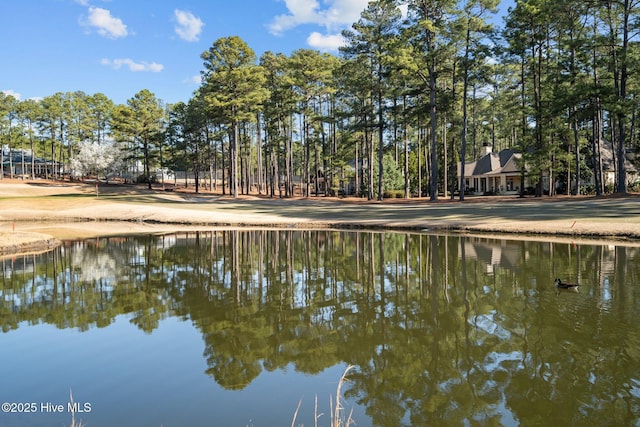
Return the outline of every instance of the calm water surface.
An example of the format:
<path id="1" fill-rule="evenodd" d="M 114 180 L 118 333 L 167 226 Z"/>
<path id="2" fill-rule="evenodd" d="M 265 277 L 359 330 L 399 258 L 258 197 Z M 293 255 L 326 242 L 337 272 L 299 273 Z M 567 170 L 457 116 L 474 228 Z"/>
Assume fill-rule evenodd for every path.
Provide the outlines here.
<path id="1" fill-rule="evenodd" d="M 77 412 L 75 418 L 87 426 L 290 426 L 300 403 L 295 425 L 329 426 L 339 380 L 347 365 L 354 365 L 340 391 L 346 417 L 351 410 L 357 426 L 589 425 L 640 426 L 640 247 L 628 244 L 608 245 L 499 240 L 479 237 L 393 233 L 255 230 L 202 232 L 68 242 L 51 253 L 0 260 L 4 275 L 0 284 L 0 401 L 9 403 L 0 414 L 1 426 L 70 426 L 70 392 Z M 554 277 L 581 283 L 579 293 L 555 290 Z"/>

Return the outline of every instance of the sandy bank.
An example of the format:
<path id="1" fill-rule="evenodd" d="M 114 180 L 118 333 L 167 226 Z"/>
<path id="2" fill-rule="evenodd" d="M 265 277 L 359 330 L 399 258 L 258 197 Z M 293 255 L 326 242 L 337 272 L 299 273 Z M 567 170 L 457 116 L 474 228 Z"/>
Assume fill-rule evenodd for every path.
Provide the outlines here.
<path id="1" fill-rule="evenodd" d="M 122 234 L 167 232 L 180 228 L 227 227 L 380 228 L 408 230 L 446 230 L 468 232 L 529 234 L 538 236 L 593 237 L 640 241 L 640 197 L 578 198 L 565 197 L 536 199 L 500 198 L 471 199 L 463 203 L 444 200 L 433 203 L 424 199 L 390 200 L 381 203 L 352 198 L 306 198 L 285 199 L 253 197 L 230 198 L 215 194 L 196 194 L 179 190 L 168 192 L 160 190 L 150 191 L 137 187 L 117 186 L 101 186 L 97 195 L 94 185 L 35 182 L 9 182 L 0 180 L 0 252 L 16 251 L 16 245 L 7 235 L 14 230 L 26 233 L 40 233 L 41 243 L 47 248 L 52 238 L 63 239 Z M 34 234 L 28 244 L 34 245 L 38 238 Z"/>
<path id="2" fill-rule="evenodd" d="M 32 232 L 0 232 L 0 256 L 9 255 L 7 254 L 38 252 L 48 250 L 58 246 L 61 242 L 52 236 L 47 234 Z"/>

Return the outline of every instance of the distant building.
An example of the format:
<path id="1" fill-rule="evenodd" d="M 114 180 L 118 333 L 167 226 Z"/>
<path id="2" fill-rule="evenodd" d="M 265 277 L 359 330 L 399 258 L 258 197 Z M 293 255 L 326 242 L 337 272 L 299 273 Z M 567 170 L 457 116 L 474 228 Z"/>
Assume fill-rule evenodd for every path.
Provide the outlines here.
<path id="1" fill-rule="evenodd" d="M 603 170 L 603 175 L 604 184 L 607 185 L 613 186 L 616 180 L 615 165 L 616 160 L 615 157 L 614 152 L 610 144 L 603 142 L 601 145 L 600 152 L 602 160 Z M 628 149 L 626 154 L 625 163 L 627 185 L 640 181 L 640 175 L 634 163 L 637 155 L 634 151 Z"/>
<path id="2" fill-rule="evenodd" d="M 527 185 L 526 176 L 524 184 L 522 181 L 522 175 L 520 161 L 523 155 L 511 149 L 502 150 L 498 153 L 494 153 L 490 144 L 483 144 L 484 155 L 478 160 L 464 164 L 464 171 L 465 191 L 470 194 L 480 195 L 487 194 L 519 194 L 523 185 Z M 461 175 L 461 163 L 458 163 L 458 174 Z"/>
<path id="3" fill-rule="evenodd" d="M 9 150 L 7 146 L 3 146 L 2 167 L 5 176 L 26 176 L 31 174 L 32 162 L 34 175 L 38 177 L 42 177 L 54 175 L 60 175 L 63 171 L 62 165 L 58 162 L 53 162 L 49 160 L 33 156 L 32 150 L 23 149 L 13 149 Z"/>
<path id="4" fill-rule="evenodd" d="M 521 189 L 530 189 L 536 185 L 529 181 L 526 166 L 522 164 L 522 154 L 510 149 L 506 149 L 494 154 L 490 144 L 483 144 L 483 154 L 481 158 L 475 161 L 464 164 L 464 172 L 465 190 L 467 194 L 479 195 L 492 194 L 519 194 Z M 614 154 L 609 143 L 603 142 L 601 146 L 601 153 L 603 168 L 604 185 L 613 185 L 615 181 L 615 173 Z M 640 175 L 634 163 L 635 153 L 629 150 L 625 163 L 628 185 L 640 181 Z M 542 176 L 542 187 L 545 192 L 550 189 L 548 173 Z M 593 174 L 586 179 L 581 179 L 581 185 L 594 185 Z M 524 183 L 522 182 L 523 176 L 521 168 L 525 166 Z M 458 174 L 461 175 L 461 166 L 458 162 Z M 560 183 L 556 181 L 556 192 L 560 187 Z"/>

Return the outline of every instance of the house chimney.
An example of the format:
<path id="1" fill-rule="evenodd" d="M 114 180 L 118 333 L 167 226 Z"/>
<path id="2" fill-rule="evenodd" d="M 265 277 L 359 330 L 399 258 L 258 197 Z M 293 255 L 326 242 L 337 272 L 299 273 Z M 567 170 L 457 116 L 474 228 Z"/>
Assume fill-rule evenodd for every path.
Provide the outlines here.
<path id="1" fill-rule="evenodd" d="M 482 154 L 483 156 L 492 153 L 492 145 L 489 143 L 485 143 L 487 142 L 483 143 Z"/>

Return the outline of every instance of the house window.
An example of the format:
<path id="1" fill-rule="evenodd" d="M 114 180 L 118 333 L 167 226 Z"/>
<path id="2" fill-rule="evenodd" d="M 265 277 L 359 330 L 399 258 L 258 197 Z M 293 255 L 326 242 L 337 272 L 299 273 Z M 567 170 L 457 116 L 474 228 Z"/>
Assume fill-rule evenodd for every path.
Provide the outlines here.
<path id="1" fill-rule="evenodd" d="M 513 191 L 514 189 L 514 182 L 513 178 L 509 178 L 508 176 L 507 181 L 507 191 Z"/>

